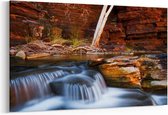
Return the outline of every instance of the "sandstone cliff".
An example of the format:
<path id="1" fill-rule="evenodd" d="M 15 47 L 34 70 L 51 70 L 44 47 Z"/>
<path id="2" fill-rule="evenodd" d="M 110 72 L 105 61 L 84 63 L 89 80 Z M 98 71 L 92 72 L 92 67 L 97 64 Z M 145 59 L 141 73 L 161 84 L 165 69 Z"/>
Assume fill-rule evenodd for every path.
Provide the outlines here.
<path id="1" fill-rule="evenodd" d="M 27 42 L 28 37 L 36 37 L 39 39 L 46 39 L 50 36 L 52 27 L 56 27 L 61 29 L 61 36 L 67 40 L 72 34 L 77 33 L 80 39 L 87 39 L 92 40 L 93 36 L 96 26 L 102 7 L 101 5 L 67 4 L 62 4 L 30 2 L 11 2 L 10 5 L 10 41 L 11 46 L 28 43 Z M 112 11 L 109 17 L 103 32 L 101 39 L 101 46 L 111 51 L 120 51 L 129 50 L 132 48 L 135 50 L 161 50 L 166 51 L 167 41 L 167 9 L 162 8 L 128 7 L 119 6 L 115 6 Z"/>

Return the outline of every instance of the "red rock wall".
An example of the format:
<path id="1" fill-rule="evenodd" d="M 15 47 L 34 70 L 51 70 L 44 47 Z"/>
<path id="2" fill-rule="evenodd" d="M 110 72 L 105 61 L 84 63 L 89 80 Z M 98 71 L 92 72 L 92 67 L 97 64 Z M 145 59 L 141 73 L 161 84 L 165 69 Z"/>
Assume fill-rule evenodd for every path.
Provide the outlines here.
<path id="1" fill-rule="evenodd" d="M 121 48 L 116 50 L 125 50 L 127 46 L 128 47 L 132 47 L 137 50 L 146 50 L 144 49 L 151 50 L 162 50 L 160 49 L 166 50 L 167 42 L 167 9 L 162 8 L 158 8 L 128 7 L 124 7 L 116 6 L 111 14 L 107 23 L 103 34 L 104 34 L 102 41 L 102 43 L 105 42 L 102 45 L 106 44 L 108 48 L 108 45 L 113 44 L 113 46 L 120 45 L 121 45 Z M 126 43 L 126 47 L 122 47 L 122 45 L 125 45 Z M 116 49 L 114 47 L 113 50 L 115 50 Z"/>
<path id="2" fill-rule="evenodd" d="M 95 27 L 101 11 L 102 6 L 89 5 L 69 4 L 64 4 L 44 3 L 40 3 L 34 2 L 36 3 L 26 2 L 11 2 L 10 7 L 10 23 L 11 31 L 10 35 L 11 45 L 15 45 L 25 43 L 25 37 L 30 36 L 32 36 L 34 28 L 39 28 L 37 27 L 42 26 L 44 27 L 43 34 L 43 38 L 47 37 L 50 31 L 49 31 L 52 27 L 56 27 L 61 28 L 63 32 L 62 33 L 64 38 L 69 38 L 70 34 L 77 31 L 79 32 L 81 38 L 85 38 L 92 37 L 94 32 Z"/>
<path id="3" fill-rule="evenodd" d="M 45 39 L 50 34 L 50 30 L 53 26 L 62 29 L 62 36 L 67 39 L 73 32 L 78 30 L 80 34 L 80 38 L 88 38 L 92 39 L 96 26 L 102 7 L 103 6 L 91 5 L 67 4 L 40 3 L 34 2 L 11 2 L 10 7 L 10 27 L 11 31 L 10 35 L 11 45 L 14 45 L 26 43 L 26 37 L 34 35 L 34 30 L 38 31 L 39 28 L 44 28 L 41 38 L 41 39 Z M 129 47 L 139 50 L 144 49 L 153 50 L 157 50 L 164 49 L 167 45 L 167 9 L 162 8 L 128 7 L 119 6 L 115 6 L 112 11 L 105 26 L 104 31 L 101 38 L 101 42 L 102 46 L 111 50 L 116 51 L 121 50 L 119 51 L 125 50 Z"/>

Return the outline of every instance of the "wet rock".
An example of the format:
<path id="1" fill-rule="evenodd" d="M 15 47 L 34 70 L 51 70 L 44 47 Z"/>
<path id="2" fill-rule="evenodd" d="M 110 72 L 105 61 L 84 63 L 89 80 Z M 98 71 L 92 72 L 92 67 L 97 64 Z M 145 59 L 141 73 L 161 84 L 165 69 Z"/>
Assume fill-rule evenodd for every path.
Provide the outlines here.
<path id="1" fill-rule="evenodd" d="M 26 59 L 26 55 L 24 51 L 20 50 L 22 51 L 17 52 L 15 56 L 22 59 Z"/>
<path id="2" fill-rule="evenodd" d="M 90 83 L 94 81 L 90 78 L 88 79 L 90 80 L 85 79 L 81 77 L 77 77 L 76 75 L 71 75 L 69 76 L 64 76 L 64 77 L 54 81 L 50 82 L 50 84 L 51 90 L 55 93 L 53 94 L 60 95 L 65 95 L 66 89 L 64 87 L 67 85 L 69 85 L 69 87 L 66 88 L 70 88 L 71 85 L 72 90 L 73 88 L 74 87 L 78 85 L 82 85 L 80 86 L 85 85 L 86 87 L 90 87 L 94 84 Z"/>
<path id="3" fill-rule="evenodd" d="M 105 61 L 104 58 L 99 58 L 97 59 L 93 59 L 89 61 L 88 65 L 94 67 L 92 66 L 97 66 L 102 64 L 106 62 Z"/>
<path id="4" fill-rule="evenodd" d="M 104 76 L 106 81 L 116 82 L 123 83 L 129 83 L 133 84 L 137 86 L 138 85 L 140 86 L 141 79 L 140 72 L 138 68 L 133 66 L 127 67 L 119 67 L 118 65 L 108 64 L 103 64 L 99 66 L 99 68 L 101 72 Z M 130 87 L 132 87 L 131 85 Z"/>
<path id="5" fill-rule="evenodd" d="M 146 89 L 157 90 L 162 89 L 166 89 L 167 87 L 167 80 L 152 80 L 154 81 L 148 80 L 146 80 L 142 82 L 142 88 Z"/>
<path id="6" fill-rule="evenodd" d="M 64 85 L 63 81 L 54 81 L 50 83 L 49 84 L 51 89 L 54 94 L 59 95 L 63 95 L 64 91 L 63 93 L 64 88 L 63 90 Z"/>

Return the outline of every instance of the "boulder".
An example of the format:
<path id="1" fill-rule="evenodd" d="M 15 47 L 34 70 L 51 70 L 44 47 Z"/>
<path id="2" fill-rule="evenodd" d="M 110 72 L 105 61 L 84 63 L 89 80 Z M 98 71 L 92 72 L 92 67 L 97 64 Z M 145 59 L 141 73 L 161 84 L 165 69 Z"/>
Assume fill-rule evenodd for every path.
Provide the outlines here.
<path id="1" fill-rule="evenodd" d="M 32 54 L 27 56 L 27 59 L 33 59 L 43 57 L 50 56 L 50 54 L 48 53 L 35 53 L 37 54 Z"/>
<path id="2" fill-rule="evenodd" d="M 10 55 L 12 56 L 16 55 L 17 51 L 16 49 L 10 49 Z"/>
<path id="3" fill-rule="evenodd" d="M 54 81 L 49 83 L 51 89 L 54 94 L 59 95 L 63 95 L 64 91 L 62 90 L 64 90 L 63 86 L 64 88 L 64 83 L 63 82 L 58 80 L 59 81 Z"/>
<path id="4" fill-rule="evenodd" d="M 104 76 L 106 81 L 116 82 L 121 83 L 129 83 L 133 85 L 138 86 L 136 85 L 140 86 L 141 79 L 140 72 L 138 68 L 133 66 L 125 67 L 119 67 L 118 65 L 108 64 L 103 64 L 99 66 L 99 68 L 101 72 Z M 132 87 L 131 85 L 130 87 Z"/>
<path id="5" fill-rule="evenodd" d="M 17 52 L 15 56 L 22 59 L 26 59 L 26 55 L 24 51 L 20 50 L 22 51 Z"/>

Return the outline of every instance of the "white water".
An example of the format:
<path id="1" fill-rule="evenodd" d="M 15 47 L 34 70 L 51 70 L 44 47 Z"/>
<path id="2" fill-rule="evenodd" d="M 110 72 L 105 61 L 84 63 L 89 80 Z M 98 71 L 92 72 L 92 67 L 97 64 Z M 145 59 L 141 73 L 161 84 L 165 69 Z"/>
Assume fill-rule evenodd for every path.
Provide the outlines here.
<path id="1" fill-rule="evenodd" d="M 103 94 L 101 99 L 92 103 L 84 103 L 80 101 L 76 101 L 70 100 L 67 101 L 64 97 L 56 96 L 44 99 L 45 100 L 38 102 L 40 103 L 33 102 L 36 104 L 31 105 L 27 105 L 18 111 L 40 111 L 47 110 L 66 109 L 81 109 L 98 108 L 102 108 L 121 107 L 137 106 L 150 105 L 155 105 L 151 99 L 145 94 L 141 91 L 137 89 L 131 89 L 113 88 L 108 88 L 107 91 L 107 93 Z M 158 96 L 158 98 L 162 98 L 162 100 L 157 99 L 159 100 L 156 101 L 160 101 L 165 102 L 165 101 L 167 97 L 165 96 Z M 151 95 L 152 97 L 154 96 L 152 95 Z"/>
<path id="2" fill-rule="evenodd" d="M 93 102 L 99 100 L 106 91 L 107 90 L 106 87 L 104 80 L 101 74 L 95 71 L 91 70 L 85 70 L 85 72 L 89 73 L 93 74 L 91 76 L 84 74 L 84 72 L 82 72 L 78 74 L 73 74 L 67 75 L 62 78 L 58 79 L 53 82 L 56 84 L 61 83 L 63 84 L 63 88 L 59 88 L 58 90 L 63 90 L 63 94 L 66 99 L 68 100 L 79 101 L 80 99 L 80 102 L 87 103 Z"/>
<path id="3" fill-rule="evenodd" d="M 10 87 L 13 93 L 13 95 L 14 93 L 16 98 L 15 101 L 16 99 L 16 104 L 19 104 L 23 102 L 21 101 L 29 100 L 35 98 L 41 98 L 51 94 L 51 92 L 50 88 L 48 84 L 51 80 L 52 81 L 57 78 L 64 76 L 66 73 L 61 70 L 57 70 L 59 71 L 49 72 L 37 74 L 28 75 L 23 77 L 19 77 L 15 79 L 10 81 Z"/>
<path id="4" fill-rule="evenodd" d="M 58 66 L 51 67 L 52 71 L 43 72 L 39 73 L 29 73 L 28 75 L 16 78 L 10 81 L 11 92 L 16 96 L 11 97 L 16 99 L 16 105 L 10 111 L 40 111 L 45 110 L 68 109 L 101 108 L 120 107 L 136 106 L 149 105 L 162 105 L 166 104 L 167 97 L 163 95 L 162 96 L 156 95 L 150 95 L 138 89 L 111 88 L 107 88 L 104 80 L 102 75 L 98 72 L 94 70 L 88 70 L 88 68 L 82 65 L 73 65 L 72 67 Z M 58 90 L 62 93 L 53 95 L 53 89 L 57 91 Z M 52 88 L 50 87 L 50 83 L 54 84 Z M 55 71 L 52 69 L 55 68 Z"/>

